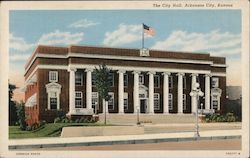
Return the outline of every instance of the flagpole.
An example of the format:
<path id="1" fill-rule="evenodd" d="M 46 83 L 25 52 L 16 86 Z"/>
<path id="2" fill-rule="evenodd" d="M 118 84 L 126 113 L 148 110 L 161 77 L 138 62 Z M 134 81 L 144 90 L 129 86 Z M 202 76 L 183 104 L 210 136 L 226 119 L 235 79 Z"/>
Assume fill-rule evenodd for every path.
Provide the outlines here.
<path id="1" fill-rule="evenodd" d="M 144 47 L 144 31 L 143 22 L 142 25 L 142 50 Z"/>

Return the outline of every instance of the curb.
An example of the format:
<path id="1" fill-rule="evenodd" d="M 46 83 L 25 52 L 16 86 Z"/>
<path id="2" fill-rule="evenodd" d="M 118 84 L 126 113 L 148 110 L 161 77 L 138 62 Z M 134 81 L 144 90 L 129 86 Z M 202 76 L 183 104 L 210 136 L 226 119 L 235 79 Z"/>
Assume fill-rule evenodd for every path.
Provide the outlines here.
<path id="1" fill-rule="evenodd" d="M 177 142 L 190 141 L 209 140 L 215 140 L 234 139 L 240 139 L 241 137 L 241 135 L 237 135 L 235 136 L 219 136 L 201 137 L 191 137 L 177 138 L 173 138 L 149 139 L 145 139 L 127 140 L 107 141 L 91 142 L 70 143 L 44 144 L 25 145 L 9 145 L 9 150 L 24 149 L 35 149 L 39 148 L 64 147 L 83 146 L 93 146 L 108 145 L 135 144 L 146 144 L 153 143 L 172 142 Z"/>

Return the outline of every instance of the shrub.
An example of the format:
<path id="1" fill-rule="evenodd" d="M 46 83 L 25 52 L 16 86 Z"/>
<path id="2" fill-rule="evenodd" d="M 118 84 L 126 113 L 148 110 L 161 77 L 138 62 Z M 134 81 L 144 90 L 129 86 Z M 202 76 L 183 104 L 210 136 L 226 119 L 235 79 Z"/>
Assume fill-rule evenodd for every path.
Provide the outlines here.
<path id="1" fill-rule="evenodd" d="M 80 119 L 76 119 L 75 122 L 76 123 L 80 123 Z"/>
<path id="2" fill-rule="evenodd" d="M 39 126 L 43 126 L 47 123 L 45 122 L 47 121 L 43 120 L 39 122 Z"/>
<path id="3" fill-rule="evenodd" d="M 66 117 L 62 119 L 61 122 L 64 123 L 69 123 L 71 121 Z"/>
<path id="4" fill-rule="evenodd" d="M 26 129 L 26 131 L 31 131 L 32 130 L 31 126 L 27 126 Z"/>
<path id="5" fill-rule="evenodd" d="M 205 116 L 205 121 L 208 122 L 235 122 L 236 120 L 236 118 L 233 113 L 227 113 L 226 115 L 214 114 L 209 114 Z"/>
<path id="6" fill-rule="evenodd" d="M 54 123 L 60 123 L 61 121 L 62 120 L 58 117 L 54 119 Z"/>

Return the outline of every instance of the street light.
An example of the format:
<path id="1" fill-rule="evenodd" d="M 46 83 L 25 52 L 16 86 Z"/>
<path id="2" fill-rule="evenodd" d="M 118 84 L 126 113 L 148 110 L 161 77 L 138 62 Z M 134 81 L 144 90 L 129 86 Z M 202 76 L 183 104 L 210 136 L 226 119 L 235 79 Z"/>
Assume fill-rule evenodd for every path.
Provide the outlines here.
<path id="1" fill-rule="evenodd" d="M 140 111 L 139 106 L 135 107 L 137 108 L 137 125 L 140 125 L 139 116 L 139 109 Z"/>
<path id="2" fill-rule="evenodd" d="M 200 87 L 199 83 L 194 83 L 192 90 L 190 93 L 190 96 L 195 98 L 196 99 L 192 99 L 196 102 L 194 103 L 196 106 L 196 121 L 195 132 L 194 136 L 196 137 L 200 137 L 199 131 L 198 118 L 198 109 L 199 101 L 199 97 L 202 97 L 204 94 L 199 87 Z"/>

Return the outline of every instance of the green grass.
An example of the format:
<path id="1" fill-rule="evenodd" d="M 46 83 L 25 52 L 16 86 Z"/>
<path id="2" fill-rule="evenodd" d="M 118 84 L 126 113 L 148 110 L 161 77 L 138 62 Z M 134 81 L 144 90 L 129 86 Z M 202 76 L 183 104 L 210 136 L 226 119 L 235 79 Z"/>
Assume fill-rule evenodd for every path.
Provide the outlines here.
<path id="1" fill-rule="evenodd" d="M 72 126 L 103 126 L 103 124 L 97 123 L 54 123 L 49 123 L 33 131 L 24 131 L 20 130 L 19 126 L 9 126 L 9 139 L 15 139 L 30 138 L 47 137 L 56 137 L 60 136 L 61 132 L 63 127 Z"/>

